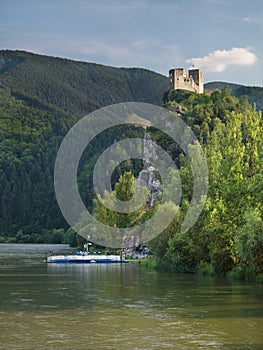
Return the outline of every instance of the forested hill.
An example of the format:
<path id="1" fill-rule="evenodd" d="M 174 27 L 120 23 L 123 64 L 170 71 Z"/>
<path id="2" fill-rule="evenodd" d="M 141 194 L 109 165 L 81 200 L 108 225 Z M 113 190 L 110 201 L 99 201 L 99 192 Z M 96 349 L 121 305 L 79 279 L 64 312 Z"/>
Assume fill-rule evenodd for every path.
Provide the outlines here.
<path id="1" fill-rule="evenodd" d="M 162 101 L 162 94 L 168 87 L 168 78 L 160 74 L 145 69 L 135 68 L 117 68 L 91 63 L 79 62 L 71 60 L 40 55 L 22 51 L 1 50 L 0 53 L 0 88 L 7 88 L 11 90 L 11 94 L 21 100 L 34 107 L 44 106 L 47 104 L 60 109 L 68 113 L 82 116 L 98 108 L 115 103 L 131 101 L 146 102 L 160 105 Z"/>
<path id="2" fill-rule="evenodd" d="M 48 109 L 47 105 L 58 108 L 67 113 L 80 117 L 98 108 L 115 103 L 130 101 L 146 102 L 161 105 L 163 92 L 167 90 L 169 82 L 167 77 L 149 70 L 138 68 L 117 68 L 96 64 L 35 54 L 23 51 L 0 50 L 0 88 L 10 89 L 12 96 L 25 101 L 27 105 L 42 109 Z M 250 103 L 256 103 L 258 109 L 263 111 L 263 88 L 246 86 L 221 81 L 204 84 L 207 91 L 217 89 L 221 90 L 225 86 L 230 87 L 234 96 L 239 97 L 247 94 Z"/>
<path id="3" fill-rule="evenodd" d="M 217 81 L 216 82 L 212 82 L 205 84 L 205 88 L 207 91 L 211 91 L 215 89 L 217 89 L 221 90 L 226 86 L 228 86 L 231 90 L 233 95 L 238 98 L 244 95 L 248 96 L 248 99 L 251 104 L 256 103 L 257 109 L 263 111 L 263 87 L 245 86 L 241 85 L 232 83 Z"/>
<path id="4" fill-rule="evenodd" d="M 64 230 L 67 225 L 61 214 L 56 202 L 53 183 L 54 162 L 60 144 L 63 138 L 72 125 L 80 118 L 90 112 L 101 107 L 115 103 L 130 101 L 148 102 L 161 105 L 163 92 L 168 89 L 168 78 L 156 73 L 143 69 L 133 68 L 129 69 L 108 67 L 96 64 L 75 61 L 38 55 L 20 51 L 8 51 L 0 51 L 0 195 L 0 242 L 47 242 L 60 243 L 64 238 Z M 88 149 L 80 167 L 80 189 L 86 203 L 90 208 L 93 198 L 89 184 L 92 168 L 98 155 L 113 142 L 127 135 L 127 131 L 121 127 L 94 141 L 92 150 Z M 137 135 L 141 137 L 141 131 L 134 128 L 128 132 L 130 137 Z"/>

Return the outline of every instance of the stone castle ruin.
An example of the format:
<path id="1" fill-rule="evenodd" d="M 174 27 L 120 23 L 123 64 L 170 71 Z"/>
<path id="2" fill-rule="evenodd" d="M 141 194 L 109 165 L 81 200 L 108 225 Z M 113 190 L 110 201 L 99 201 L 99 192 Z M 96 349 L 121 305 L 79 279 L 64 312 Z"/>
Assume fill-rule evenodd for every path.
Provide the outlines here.
<path id="1" fill-rule="evenodd" d="M 177 89 L 186 90 L 199 93 L 203 93 L 204 89 L 203 72 L 199 69 L 193 67 L 188 70 L 188 75 L 186 74 L 186 70 L 182 68 L 177 68 L 169 70 L 170 90 L 174 89 L 177 90 Z"/>

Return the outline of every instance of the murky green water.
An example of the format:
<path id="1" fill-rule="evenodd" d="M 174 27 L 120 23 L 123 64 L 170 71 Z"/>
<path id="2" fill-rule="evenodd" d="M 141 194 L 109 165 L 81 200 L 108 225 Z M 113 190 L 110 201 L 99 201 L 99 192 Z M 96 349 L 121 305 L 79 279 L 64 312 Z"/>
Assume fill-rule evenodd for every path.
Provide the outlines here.
<path id="1" fill-rule="evenodd" d="M 122 265 L 47 265 L 40 262 L 50 248 L 46 246 L 26 245 L 0 245 L 0 298 L 1 302 L 0 317 L 0 349 L 76 349 L 113 349 L 144 350 L 155 349 L 263 349 L 263 284 L 249 284 L 205 277 L 186 275 L 174 275 L 157 272 L 148 272 L 139 268 L 136 262 Z M 52 250 L 66 250 L 66 247 L 53 247 Z"/>

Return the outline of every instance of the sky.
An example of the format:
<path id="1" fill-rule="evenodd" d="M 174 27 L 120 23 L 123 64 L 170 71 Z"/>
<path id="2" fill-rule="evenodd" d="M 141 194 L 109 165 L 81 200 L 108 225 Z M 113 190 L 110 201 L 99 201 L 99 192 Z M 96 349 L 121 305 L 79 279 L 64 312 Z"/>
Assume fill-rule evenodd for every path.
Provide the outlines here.
<path id="1" fill-rule="evenodd" d="M 203 70 L 205 82 L 214 81 L 224 81 L 253 86 L 263 86 L 263 0 L 122 0 L 0 0 L 0 49 L 15 49 L 53 56 L 120 67 L 142 67 L 167 75 L 170 68 L 183 68 L 187 69 L 193 65 Z"/>

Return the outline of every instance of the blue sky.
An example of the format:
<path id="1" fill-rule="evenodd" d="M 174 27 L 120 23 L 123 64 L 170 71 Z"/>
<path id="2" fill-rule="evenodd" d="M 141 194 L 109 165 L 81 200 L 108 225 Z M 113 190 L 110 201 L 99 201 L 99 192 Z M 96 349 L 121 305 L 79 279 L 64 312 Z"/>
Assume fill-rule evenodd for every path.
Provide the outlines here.
<path id="1" fill-rule="evenodd" d="M 133 0 L 129 1 L 119 0 L 0 0 L 0 48 L 25 50 L 37 53 L 121 67 L 143 67 L 167 75 L 170 68 L 177 67 L 189 68 L 192 64 L 204 70 L 205 82 L 219 80 L 249 85 L 263 86 L 263 0 Z"/>

